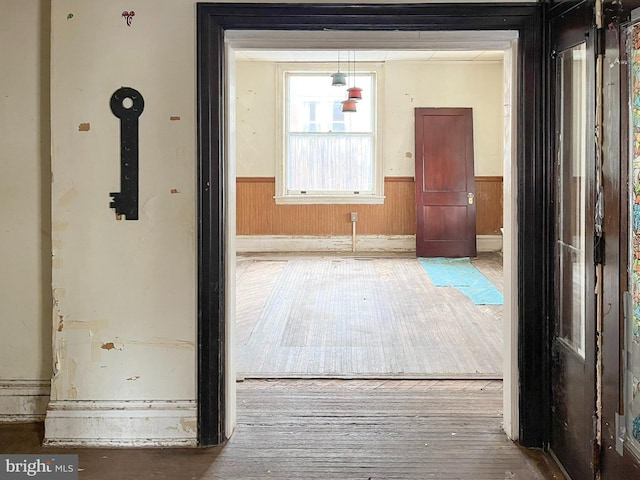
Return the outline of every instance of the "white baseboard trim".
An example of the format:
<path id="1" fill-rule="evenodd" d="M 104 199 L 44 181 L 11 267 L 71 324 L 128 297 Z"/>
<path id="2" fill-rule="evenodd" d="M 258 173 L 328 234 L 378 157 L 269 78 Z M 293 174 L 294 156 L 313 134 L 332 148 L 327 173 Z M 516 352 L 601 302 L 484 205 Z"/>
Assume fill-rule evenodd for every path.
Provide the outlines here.
<path id="1" fill-rule="evenodd" d="M 407 253 L 415 252 L 415 235 L 356 235 L 355 250 L 353 248 L 353 238 L 349 236 L 298 236 L 276 235 L 237 235 L 236 240 L 236 252 L 241 253 L 268 253 L 291 252 L 386 252 Z M 477 235 L 477 250 L 483 252 L 500 251 L 502 247 L 502 235 Z"/>
<path id="2" fill-rule="evenodd" d="M 497 252 L 502 251 L 502 235 L 477 235 L 476 240 L 476 246 L 478 252 Z"/>
<path id="3" fill-rule="evenodd" d="M 195 401 L 94 401 L 65 400 L 50 402 L 46 415 L 44 444 L 50 446 L 124 447 L 163 447 L 174 446 L 193 447 L 197 445 L 197 409 Z"/>
<path id="4" fill-rule="evenodd" d="M 0 380 L 0 423 L 22 423 L 40 421 L 44 419 L 50 395 L 50 380 Z"/>
<path id="5" fill-rule="evenodd" d="M 353 252 L 353 238 L 349 236 L 298 236 L 276 235 L 238 235 L 236 239 L 236 252 L 241 253 L 294 252 Z M 408 252 L 415 251 L 415 235 L 396 235 L 392 236 L 374 235 L 357 235 L 355 242 L 355 252 Z"/>

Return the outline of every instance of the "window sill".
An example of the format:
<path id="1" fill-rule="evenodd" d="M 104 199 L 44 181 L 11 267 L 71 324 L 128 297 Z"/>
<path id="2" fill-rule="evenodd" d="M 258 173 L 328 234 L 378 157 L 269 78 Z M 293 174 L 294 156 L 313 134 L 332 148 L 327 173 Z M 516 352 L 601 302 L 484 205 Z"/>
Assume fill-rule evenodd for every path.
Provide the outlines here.
<path id="1" fill-rule="evenodd" d="M 356 195 L 338 195 L 334 196 L 322 195 L 288 195 L 286 196 L 274 196 L 275 202 L 278 205 L 312 204 L 376 204 L 380 205 L 384 204 L 385 196 L 375 195 L 358 196 Z"/>

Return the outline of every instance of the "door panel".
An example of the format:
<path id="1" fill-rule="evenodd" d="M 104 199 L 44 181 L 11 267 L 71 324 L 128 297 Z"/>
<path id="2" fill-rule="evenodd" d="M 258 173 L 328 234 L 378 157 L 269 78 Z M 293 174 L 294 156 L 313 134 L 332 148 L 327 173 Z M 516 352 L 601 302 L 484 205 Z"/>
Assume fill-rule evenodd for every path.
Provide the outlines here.
<path id="1" fill-rule="evenodd" d="M 415 108 L 416 174 L 417 229 L 416 236 L 416 247 L 417 257 L 460 257 L 476 255 L 475 183 L 474 169 L 472 110 L 467 108 Z"/>
<path id="2" fill-rule="evenodd" d="M 597 462 L 595 438 L 596 391 L 595 378 L 595 267 L 593 261 L 593 240 L 595 228 L 594 209 L 595 160 L 593 142 L 588 132 L 594 132 L 594 53 L 590 35 L 591 19 L 590 10 L 586 5 L 554 19 L 551 23 L 551 43 L 555 54 L 551 60 L 552 106 L 554 125 L 554 181 L 555 193 L 554 276 L 555 294 L 552 337 L 552 415 L 551 448 L 573 479 L 594 479 Z"/>

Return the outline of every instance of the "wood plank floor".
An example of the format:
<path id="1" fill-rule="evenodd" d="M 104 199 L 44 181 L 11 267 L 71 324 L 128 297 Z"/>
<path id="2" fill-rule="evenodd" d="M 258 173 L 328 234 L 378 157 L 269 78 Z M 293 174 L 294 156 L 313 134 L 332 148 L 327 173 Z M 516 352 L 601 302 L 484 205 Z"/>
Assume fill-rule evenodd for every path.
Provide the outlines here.
<path id="1" fill-rule="evenodd" d="M 239 378 L 339 377 L 348 378 L 502 378 L 502 305 L 477 305 L 454 287 L 435 287 L 416 258 L 403 256 L 396 257 L 246 255 L 237 258 L 237 368 Z M 500 254 L 486 254 L 474 259 L 474 264 L 502 292 L 502 267 Z"/>
<path id="2" fill-rule="evenodd" d="M 0 453 L 75 453 L 79 454 L 80 480 L 144 479 L 199 480 L 249 480 L 260 479 L 283 480 L 317 479 L 364 480 L 420 479 L 519 480 L 564 479 L 562 475 L 542 451 L 521 448 L 507 439 L 501 428 L 502 381 L 335 380 L 286 380 L 252 380 L 238 383 L 238 427 L 228 443 L 219 447 L 204 449 L 58 449 L 41 447 L 42 424 L 0 425 Z"/>

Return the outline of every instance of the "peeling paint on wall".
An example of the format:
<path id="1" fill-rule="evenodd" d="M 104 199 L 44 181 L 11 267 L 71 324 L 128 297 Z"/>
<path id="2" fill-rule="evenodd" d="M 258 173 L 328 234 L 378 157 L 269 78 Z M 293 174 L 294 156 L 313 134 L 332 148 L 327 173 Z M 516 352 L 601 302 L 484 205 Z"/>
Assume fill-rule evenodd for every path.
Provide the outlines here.
<path id="1" fill-rule="evenodd" d="M 65 231 L 67 230 L 69 226 L 69 222 L 67 221 L 54 221 L 56 222 L 52 222 L 52 231 L 55 232 L 60 232 Z"/>
<path id="2" fill-rule="evenodd" d="M 73 385 L 69 387 L 68 392 L 68 399 L 70 399 L 74 400 L 78 398 L 78 392 L 77 388 Z"/>
<path id="3" fill-rule="evenodd" d="M 192 98 L 194 83 L 188 57 L 180 56 L 176 71 L 189 70 L 189 75 L 159 79 L 155 68 L 141 69 L 136 55 L 118 56 L 117 52 L 149 41 L 168 51 L 152 61 L 153 66 L 162 65 L 165 56 L 192 49 L 193 35 L 168 40 L 137 7 L 130 29 L 120 15 L 127 9 L 130 14 L 136 3 L 118 8 L 82 8 L 77 26 L 66 5 L 53 4 L 50 24 L 56 40 L 51 46 L 52 68 L 52 87 L 57 93 L 52 115 L 51 158 L 53 203 L 51 213 L 53 272 L 49 272 L 54 298 L 60 303 L 53 308 L 49 301 L 47 321 L 50 338 L 45 353 L 50 376 L 52 359 L 55 363 L 52 398 L 63 402 L 77 397 L 79 408 L 92 410 L 94 401 L 123 402 L 133 399 L 195 398 L 195 356 L 197 307 L 194 303 L 197 243 L 188 235 L 196 229 L 193 156 L 197 146 L 190 129 L 196 117 Z M 151 162 L 146 191 L 141 191 L 140 204 L 151 198 L 145 210 L 149 217 L 124 230 L 123 222 L 116 223 L 100 196 L 117 189 L 117 144 L 97 149 L 92 147 L 105 127 L 116 132 L 107 103 L 94 100 L 94 91 L 105 85 L 121 86 L 122 67 L 142 86 L 173 85 L 177 96 L 164 114 L 149 119 L 140 133 L 158 131 L 166 133 L 148 143 L 139 160 Z M 194 30 L 191 13 L 178 6 L 165 7 L 153 20 L 169 19 L 176 28 Z M 100 55 L 104 45 L 108 45 L 109 52 L 96 65 L 105 74 L 100 79 L 78 66 Z M 160 420 L 175 427 L 180 435 L 185 436 L 178 419 Z M 89 24 L 99 18 L 109 28 L 91 29 Z M 72 379 L 72 361 L 77 361 L 76 378 Z M 71 50 L 77 62 L 64 62 Z M 72 430 L 71 435 L 80 438 L 82 434 Z M 175 379 L 167 383 L 165 375 Z"/>
<path id="4" fill-rule="evenodd" d="M 105 320 L 81 321 L 83 320 L 68 320 L 65 324 L 65 329 L 82 330 L 99 330 L 108 327 L 109 322 Z"/>
<path id="5" fill-rule="evenodd" d="M 67 345 L 61 335 L 54 332 L 53 353 L 54 356 L 53 361 L 53 374 L 51 384 L 51 400 L 58 400 L 63 398 L 63 377 L 62 372 L 65 366 L 65 362 L 67 357 Z"/>
<path id="6" fill-rule="evenodd" d="M 78 367 L 77 360 L 73 359 L 68 362 L 67 383 L 68 383 L 67 394 L 67 398 L 72 399 L 77 399 L 78 395 L 78 390 L 75 385 L 75 383 L 77 372 L 77 365 Z"/>
<path id="7" fill-rule="evenodd" d="M 58 203 L 61 207 L 66 207 L 70 205 L 77 197 L 78 193 L 77 189 L 73 186 L 70 188 L 59 198 Z"/>
<path id="8" fill-rule="evenodd" d="M 196 427 L 197 429 L 196 421 L 187 420 L 183 418 L 184 419 L 180 419 L 180 424 L 183 431 L 187 432 L 196 433 Z"/>
<path id="9" fill-rule="evenodd" d="M 90 331 L 91 347 L 91 361 L 99 364 L 102 360 L 102 350 L 101 348 L 102 342 L 98 340 L 94 339 L 94 335 L 92 331 Z M 106 367 L 103 364 L 102 368 Z"/>
<path id="10" fill-rule="evenodd" d="M 123 340 L 123 344 L 134 345 L 143 345 L 152 346 L 181 349 L 194 350 L 195 348 L 195 342 L 183 340 L 175 339 L 170 339 L 158 337 L 155 337 L 150 339 L 144 340 Z"/>

